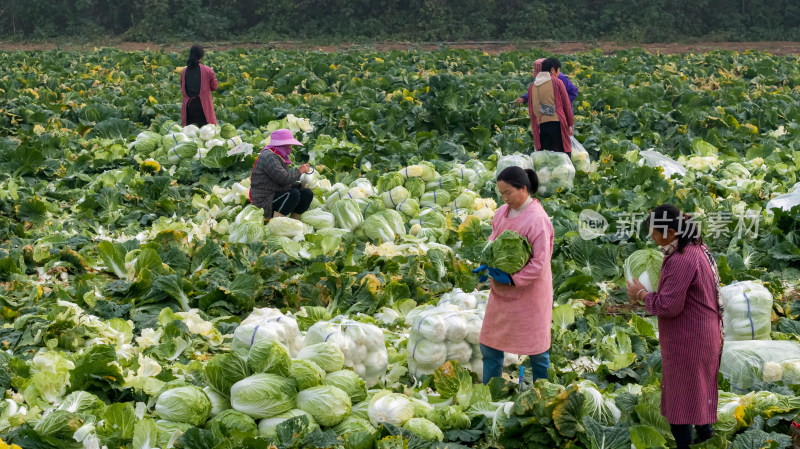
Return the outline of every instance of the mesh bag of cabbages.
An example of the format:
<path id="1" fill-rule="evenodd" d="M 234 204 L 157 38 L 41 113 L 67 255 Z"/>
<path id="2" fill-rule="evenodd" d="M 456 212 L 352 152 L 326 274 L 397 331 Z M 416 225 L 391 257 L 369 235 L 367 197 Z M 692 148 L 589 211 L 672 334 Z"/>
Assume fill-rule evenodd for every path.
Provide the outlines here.
<path id="1" fill-rule="evenodd" d="M 531 154 L 531 159 L 538 178 L 539 184 L 538 194 L 544 197 L 548 197 L 560 191 L 564 192 L 572 189 L 576 172 L 569 155 L 565 153 L 543 150 L 545 151 L 537 151 Z"/>
<path id="2" fill-rule="evenodd" d="M 482 324 L 482 315 L 476 310 L 463 310 L 453 304 L 444 304 L 440 306 L 425 306 L 414 309 L 406 317 L 406 323 L 410 328 L 407 350 L 408 369 L 411 375 L 415 377 L 432 373 L 448 360 L 460 362 L 464 366 L 469 367 L 472 363 L 481 359 L 478 341 Z"/>
<path id="3" fill-rule="evenodd" d="M 303 341 L 296 321 L 292 316 L 283 314 L 280 310 L 269 308 L 255 308 L 249 316 L 241 322 L 234 332 L 232 346 L 234 350 L 251 347 L 255 342 L 267 339 L 276 341 L 284 345 L 294 358 L 303 346 Z"/>
<path id="4" fill-rule="evenodd" d="M 474 310 L 478 313 L 481 327 L 485 310 L 488 303 L 490 292 L 489 290 L 476 290 L 470 293 L 465 292 L 458 288 L 453 289 L 453 290 L 442 295 L 437 305 L 453 304 L 463 310 Z M 473 351 L 473 358 L 468 368 L 477 374 L 478 378 L 482 381 L 483 367 L 482 357 L 479 344 L 472 345 Z M 519 365 L 522 360 L 522 356 L 516 354 L 505 352 L 503 366 Z M 479 323 L 475 322 L 470 324 L 476 325 Z M 480 331 L 478 328 L 478 337 Z"/>
<path id="5" fill-rule="evenodd" d="M 720 289 L 724 307 L 723 320 L 726 340 L 770 340 L 773 298 L 769 290 L 757 281 L 747 281 L 743 282 L 735 282 Z"/>
<path id="6" fill-rule="evenodd" d="M 475 292 L 470 295 L 455 289 L 453 293 L 444 295 L 437 306 L 421 306 L 411 311 L 406 317 L 406 324 L 410 327 L 407 349 L 408 372 L 414 377 L 431 374 L 446 361 L 457 361 L 475 373 L 480 380 L 484 371 L 479 341 L 486 301 L 488 300 L 488 292 Z M 519 363 L 519 356 L 512 354 L 506 354 L 504 366 Z M 464 309 L 454 304 L 459 303 L 465 308 L 475 304 L 473 309 Z"/>
<path id="7" fill-rule="evenodd" d="M 800 384 L 800 344 L 792 341 L 767 341 L 750 340 L 746 341 L 725 341 L 720 367 L 720 373 L 730 381 L 731 392 L 741 393 L 750 391 L 753 386 L 761 382 L 773 382 L 782 381 L 785 385 Z"/>
<path id="8" fill-rule="evenodd" d="M 454 288 L 454 289 L 442 295 L 438 301 L 437 306 L 441 306 L 446 304 L 450 304 L 455 306 L 462 310 L 476 310 L 480 313 L 481 317 L 486 308 L 488 302 L 489 290 L 478 291 L 478 290 L 468 293 L 459 288 Z"/>
<path id="9" fill-rule="evenodd" d="M 388 355 L 382 330 L 373 324 L 364 323 L 339 316 L 330 321 L 319 321 L 310 327 L 305 337 L 305 345 L 308 346 L 324 342 L 332 343 L 341 350 L 345 358 L 345 366 L 349 367 L 362 378 L 368 387 L 372 387 L 380 382 L 381 377 L 385 375 L 388 365 Z"/>

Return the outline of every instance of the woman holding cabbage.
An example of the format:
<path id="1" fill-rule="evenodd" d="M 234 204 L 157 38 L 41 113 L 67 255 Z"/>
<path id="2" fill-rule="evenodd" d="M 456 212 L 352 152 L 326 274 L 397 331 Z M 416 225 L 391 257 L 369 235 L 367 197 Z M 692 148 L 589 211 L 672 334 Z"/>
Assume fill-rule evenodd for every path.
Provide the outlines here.
<path id="1" fill-rule="evenodd" d="M 659 280 L 654 292 L 649 292 L 637 278 L 628 282 L 627 292 L 632 301 L 643 301 L 647 312 L 658 317 L 659 340 L 662 360 L 661 412 L 668 422 L 679 449 L 707 440 L 713 435 L 712 426 L 717 420 L 718 390 L 717 382 L 722 346 L 722 306 L 719 290 L 719 275 L 713 256 L 703 243 L 696 223 L 672 205 L 663 205 L 654 209 L 650 217 L 650 227 L 652 238 L 664 255 Z M 692 425 L 697 434 L 694 439 Z"/>
<path id="2" fill-rule="evenodd" d="M 270 134 L 270 143 L 262 150 L 257 158 L 251 173 L 250 199 L 253 204 L 263 209 L 265 219 L 269 219 L 275 216 L 281 217 L 290 215 L 294 218 L 299 218 L 299 214 L 307 211 L 313 199 L 313 192 L 309 189 L 301 188 L 299 181 L 302 174 L 310 173 L 311 169 L 309 164 L 304 164 L 296 169 L 288 169 L 291 162 L 290 157 L 293 145 L 304 146 L 296 140 L 289 129 L 278 129 Z"/>
<path id="3" fill-rule="evenodd" d="M 534 381 L 539 378 L 546 378 L 550 363 L 549 359 L 553 298 L 551 259 L 554 239 L 553 228 L 549 217 L 538 200 L 530 196 L 538 190 L 538 178 L 533 170 L 512 166 L 501 171 L 497 178 L 497 186 L 505 204 L 497 209 L 492 221 L 491 243 L 484 252 L 482 265 L 473 271 L 479 273 L 487 269 L 491 279 L 491 289 L 479 340 L 483 361 L 483 382 L 488 383 L 492 377 L 501 377 L 505 352 L 529 356 Z M 507 272 L 490 264 L 501 265 L 518 271 Z"/>

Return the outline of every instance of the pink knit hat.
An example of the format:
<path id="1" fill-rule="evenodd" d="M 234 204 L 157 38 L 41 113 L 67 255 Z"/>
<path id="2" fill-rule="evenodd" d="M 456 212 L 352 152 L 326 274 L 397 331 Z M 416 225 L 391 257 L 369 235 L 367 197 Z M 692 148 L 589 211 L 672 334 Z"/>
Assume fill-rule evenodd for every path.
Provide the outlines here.
<path id="1" fill-rule="evenodd" d="M 270 135 L 270 141 L 267 147 L 273 147 L 287 145 L 294 145 L 303 146 L 303 144 L 294 138 L 292 132 L 288 129 L 280 129 L 273 131 Z"/>
<path id="2" fill-rule="evenodd" d="M 535 60 L 533 66 L 533 76 L 535 77 L 540 73 L 542 69 L 542 65 L 545 60 L 545 58 L 542 58 Z"/>

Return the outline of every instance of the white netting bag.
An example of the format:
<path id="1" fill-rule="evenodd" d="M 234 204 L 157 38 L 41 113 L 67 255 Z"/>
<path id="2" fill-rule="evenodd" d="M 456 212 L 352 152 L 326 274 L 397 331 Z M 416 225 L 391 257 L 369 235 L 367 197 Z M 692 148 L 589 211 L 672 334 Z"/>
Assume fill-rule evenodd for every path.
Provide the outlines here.
<path id="1" fill-rule="evenodd" d="M 495 172 L 495 178 L 506 168 L 512 166 L 517 166 L 524 169 L 533 169 L 533 163 L 529 155 L 518 153 L 513 153 L 515 154 L 501 156 L 498 160 Z"/>
<path id="2" fill-rule="evenodd" d="M 340 316 L 330 321 L 319 321 L 310 327 L 305 337 L 305 346 L 326 342 L 336 344 L 345 356 L 345 366 L 349 367 L 361 377 L 369 387 L 376 385 L 385 374 L 388 366 L 388 355 L 382 330 L 373 324 L 359 322 Z"/>
<path id="3" fill-rule="evenodd" d="M 267 308 L 256 308 L 235 330 L 232 344 L 233 349 L 250 347 L 257 341 L 268 339 L 274 340 L 284 345 L 293 358 L 302 348 L 302 340 L 297 323 L 293 317 L 284 314 L 277 309 Z"/>
<path id="4" fill-rule="evenodd" d="M 749 391 L 754 385 L 760 382 L 767 382 L 784 381 L 784 383 L 800 383 L 800 344 L 792 341 L 763 341 L 751 340 L 749 341 L 725 341 L 720 368 L 720 372 L 730 383 L 732 392 L 741 393 Z"/>
<path id="5" fill-rule="evenodd" d="M 723 320 L 726 340 L 770 340 L 771 323 L 773 299 L 772 295 L 761 283 L 753 281 L 737 282 L 721 288 L 724 310 Z"/>
<path id="6" fill-rule="evenodd" d="M 592 164 L 590 156 L 588 152 L 584 147 L 574 136 L 570 136 L 572 150 L 571 151 L 571 160 L 576 170 L 585 173 L 591 173 L 596 171 L 596 166 Z"/>
<path id="7" fill-rule="evenodd" d="M 545 197 L 550 196 L 560 191 L 568 191 L 572 189 L 574 184 L 574 178 L 576 172 L 569 155 L 567 153 L 547 151 L 537 151 L 531 154 L 531 158 L 539 183 L 538 194 Z"/>

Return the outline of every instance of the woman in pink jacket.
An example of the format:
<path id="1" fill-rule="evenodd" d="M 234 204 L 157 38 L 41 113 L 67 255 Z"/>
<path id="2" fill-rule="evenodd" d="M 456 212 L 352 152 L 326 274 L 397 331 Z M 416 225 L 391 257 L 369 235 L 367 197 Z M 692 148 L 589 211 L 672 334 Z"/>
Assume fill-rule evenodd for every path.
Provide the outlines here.
<path id="1" fill-rule="evenodd" d="M 550 366 L 549 355 L 553 302 L 553 292 L 551 262 L 554 239 L 553 227 L 549 217 L 538 200 L 530 196 L 538 190 L 538 178 L 533 170 L 512 166 L 503 170 L 497 177 L 497 186 L 505 204 L 497 209 L 493 218 L 491 239 L 496 239 L 504 230 L 512 230 L 527 238 L 532 248 L 532 253 L 528 262 L 519 272 L 511 274 L 483 265 L 474 271 L 478 273 L 487 269 L 491 279 L 491 290 L 479 339 L 483 362 L 483 382 L 488 383 L 492 377 L 501 377 L 505 352 L 529 356 L 534 381 L 539 378 L 546 378 Z"/>
<path id="2" fill-rule="evenodd" d="M 707 247 L 703 244 L 697 224 L 674 206 L 667 204 L 655 208 L 650 217 L 650 227 L 653 239 L 664 255 L 657 292 L 648 292 L 637 279 L 628 283 L 627 291 L 632 301 L 643 301 L 647 312 L 658 317 L 659 340 L 662 360 L 661 413 L 669 423 L 678 449 L 689 449 L 690 445 L 710 439 L 713 435 L 712 424 L 717 421 L 718 392 L 717 379 L 723 342 L 722 327 L 722 305 L 718 288 L 720 280 L 715 260 Z"/>
<path id="3" fill-rule="evenodd" d="M 213 69 L 200 63 L 204 56 L 204 49 L 197 44 L 191 47 L 187 65 L 181 72 L 181 84 L 182 100 L 181 117 L 183 126 L 190 124 L 201 126 L 209 123 L 217 124 L 211 93 L 219 87 Z"/>

